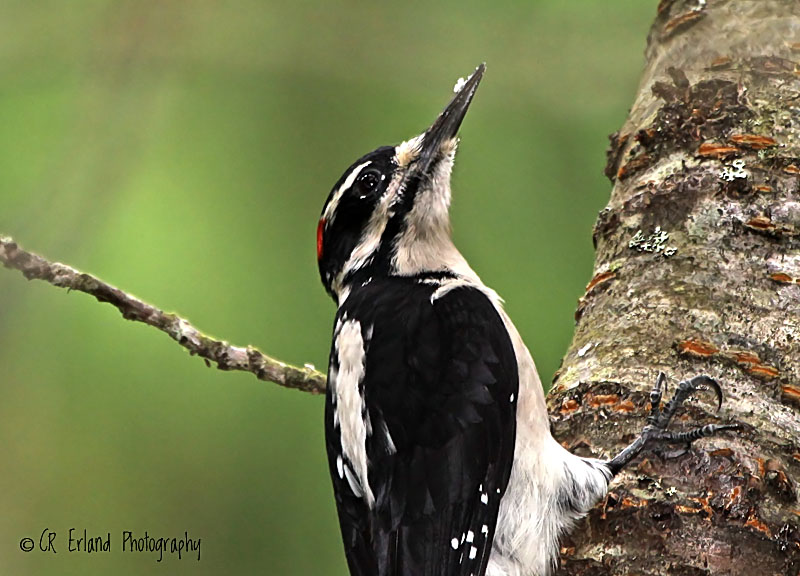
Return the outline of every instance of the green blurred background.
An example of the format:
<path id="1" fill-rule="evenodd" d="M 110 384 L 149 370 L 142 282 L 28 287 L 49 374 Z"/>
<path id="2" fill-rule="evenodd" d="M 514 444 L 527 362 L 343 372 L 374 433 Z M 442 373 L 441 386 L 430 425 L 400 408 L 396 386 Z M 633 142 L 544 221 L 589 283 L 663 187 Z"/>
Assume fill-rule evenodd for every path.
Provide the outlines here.
<path id="1" fill-rule="evenodd" d="M 602 174 L 607 135 L 621 126 L 637 85 L 646 35 L 656 0 L 497 2 L 302 2 L 4 1 L 0 5 L 0 233 L 14 236 L 25 247 L 90 272 L 161 307 L 182 314 L 204 331 L 241 345 L 252 344 L 284 360 L 325 367 L 334 307 L 319 284 L 314 254 L 316 221 L 331 186 L 355 158 L 379 145 L 398 142 L 425 129 L 449 99 L 455 80 L 486 60 L 488 72 L 465 123 L 454 179 L 453 225 L 457 243 L 484 280 L 503 295 L 548 384 L 571 338 L 574 307 L 592 271 L 591 227 L 611 188 Z M 113 308 L 41 283 L 28 283 L 17 272 L 0 270 L 0 575 L 187 574 L 345 574 L 322 440 L 322 399 L 255 380 L 252 375 L 211 370 L 154 329 L 124 321 Z M 120 531 L 201 538 L 202 561 L 120 552 Z M 67 553 L 65 536 L 70 526 L 94 535 L 112 532 L 112 553 Z M 45 527 L 57 532 L 57 554 L 19 551 L 20 538 L 38 536 Z"/>

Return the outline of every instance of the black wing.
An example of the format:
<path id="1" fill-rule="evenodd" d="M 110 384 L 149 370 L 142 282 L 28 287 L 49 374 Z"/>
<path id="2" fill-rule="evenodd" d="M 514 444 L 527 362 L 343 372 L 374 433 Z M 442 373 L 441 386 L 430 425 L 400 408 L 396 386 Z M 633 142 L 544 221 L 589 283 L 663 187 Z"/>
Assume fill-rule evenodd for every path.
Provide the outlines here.
<path id="1" fill-rule="evenodd" d="M 516 401 L 518 390 L 517 364 L 513 347 L 500 315 L 485 294 L 471 287 L 457 287 L 431 302 L 434 286 L 396 279 L 369 285 L 350 295 L 336 318 L 359 319 L 367 351 L 361 391 L 365 409 L 369 487 L 375 499 L 371 509 L 336 466 L 342 452 L 340 431 L 334 423 L 334 409 L 329 393 L 326 426 L 327 445 L 345 550 L 352 575 L 419 576 L 484 575 L 491 548 L 499 506 L 509 479 L 514 450 Z"/>

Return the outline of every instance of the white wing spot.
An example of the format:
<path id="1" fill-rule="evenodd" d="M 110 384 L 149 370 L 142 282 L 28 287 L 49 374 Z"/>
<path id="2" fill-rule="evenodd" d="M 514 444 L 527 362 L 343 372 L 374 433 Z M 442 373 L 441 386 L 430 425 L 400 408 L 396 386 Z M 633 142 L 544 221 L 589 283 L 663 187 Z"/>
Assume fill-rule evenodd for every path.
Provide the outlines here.
<path id="1" fill-rule="evenodd" d="M 481 533 L 485 535 L 488 535 L 488 525 L 484 524 L 481 529 Z"/>
<path id="2" fill-rule="evenodd" d="M 457 538 L 453 538 L 451 541 L 451 545 L 454 550 L 455 550 L 458 548 L 459 544 L 459 542 Z"/>
<path id="3" fill-rule="evenodd" d="M 394 443 L 385 421 L 381 421 L 382 426 L 382 430 L 387 443 L 387 450 L 389 454 L 396 454 L 396 448 Z"/>
<path id="4" fill-rule="evenodd" d="M 509 400 L 510 402 L 514 402 L 515 398 L 515 394 L 512 393 L 510 396 Z"/>
<path id="5" fill-rule="evenodd" d="M 345 462 L 344 466 L 344 470 L 346 479 L 350 487 L 352 492 L 358 497 L 362 497 L 364 495 L 362 487 L 359 480 L 353 473 L 349 464 Z"/>
<path id="6" fill-rule="evenodd" d="M 477 548 L 473 546 L 470 548 L 469 557 L 471 559 L 475 559 L 477 552 Z"/>
<path id="7" fill-rule="evenodd" d="M 336 463 L 338 475 L 339 475 L 340 479 L 344 477 L 344 475 L 343 460 L 341 455 L 340 454 L 337 458 Z"/>
<path id="8" fill-rule="evenodd" d="M 474 534 L 471 530 L 467 532 L 466 541 L 469 543 L 473 542 L 474 538 Z"/>
<path id="9" fill-rule="evenodd" d="M 485 493 L 481 495 L 481 501 L 484 505 L 488 504 L 488 494 L 485 494 Z"/>

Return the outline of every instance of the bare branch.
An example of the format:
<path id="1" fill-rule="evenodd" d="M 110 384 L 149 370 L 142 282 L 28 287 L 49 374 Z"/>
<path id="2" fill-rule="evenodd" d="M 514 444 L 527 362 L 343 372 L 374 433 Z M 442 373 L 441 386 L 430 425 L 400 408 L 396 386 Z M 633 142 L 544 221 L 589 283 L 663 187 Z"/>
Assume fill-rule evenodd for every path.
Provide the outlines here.
<path id="1" fill-rule="evenodd" d="M 165 333 L 194 355 L 202 357 L 208 365 L 213 361 L 220 370 L 234 370 L 250 372 L 261 380 L 273 382 L 282 386 L 316 394 L 324 393 L 325 387 L 325 375 L 310 367 L 301 368 L 286 364 L 268 356 L 253 347 L 238 347 L 210 337 L 200 332 L 186 320 L 174 314 L 165 312 L 92 276 L 60 263 L 49 261 L 37 255 L 22 249 L 10 237 L 0 237 L 0 261 L 8 268 L 19 270 L 28 280 L 36 279 L 45 281 L 55 286 L 86 293 L 95 297 L 98 301 L 110 303 L 117 308 L 125 319 L 145 323 Z"/>

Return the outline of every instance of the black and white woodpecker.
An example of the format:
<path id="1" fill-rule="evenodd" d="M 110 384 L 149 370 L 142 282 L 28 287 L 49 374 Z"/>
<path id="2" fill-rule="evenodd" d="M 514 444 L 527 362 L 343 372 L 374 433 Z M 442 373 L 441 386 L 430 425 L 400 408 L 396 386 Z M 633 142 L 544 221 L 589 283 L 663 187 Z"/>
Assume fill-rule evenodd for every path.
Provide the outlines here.
<path id="1" fill-rule="evenodd" d="M 351 575 L 466 576 L 547 576 L 558 561 L 558 537 L 605 495 L 610 481 L 619 470 L 645 448 L 657 442 L 685 443 L 727 427 L 711 425 L 682 433 L 667 432 L 669 421 L 682 400 L 697 388 L 711 388 L 722 401 L 718 385 L 705 375 L 682 382 L 672 400 L 660 411 L 662 376 L 650 396 L 654 406 L 640 438 L 609 461 L 574 456 L 552 438 L 542 387 L 530 353 L 502 307 L 500 297 L 480 280 L 451 240 L 449 210 L 451 195 L 450 179 L 457 142 L 457 133 L 485 70 L 483 64 L 458 88 L 451 102 L 424 133 L 397 146 L 380 147 L 350 165 L 331 191 L 319 221 L 317 235 L 318 263 L 323 285 L 338 304 L 330 358 L 325 416 L 326 446 L 345 552 Z"/>

